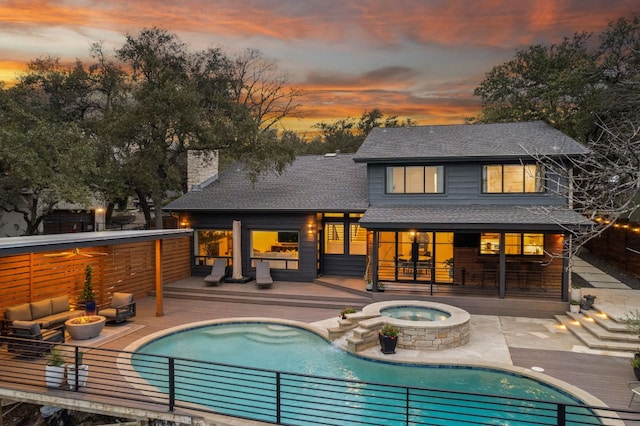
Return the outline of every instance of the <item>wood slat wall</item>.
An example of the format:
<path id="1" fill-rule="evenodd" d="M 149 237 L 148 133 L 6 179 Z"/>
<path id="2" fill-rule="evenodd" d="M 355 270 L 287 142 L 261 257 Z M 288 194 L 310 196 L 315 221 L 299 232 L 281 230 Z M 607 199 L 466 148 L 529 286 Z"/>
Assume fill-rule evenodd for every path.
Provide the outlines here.
<path id="1" fill-rule="evenodd" d="M 131 292 L 138 298 L 143 297 L 155 287 L 155 240 L 111 246 L 101 246 L 82 248 L 79 253 L 73 256 L 56 256 L 59 252 L 49 252 L 0 257 L 0 314 L 4 314 L 7 307 L 67 294 L 71 304 L 76 305 L 80 300 L 84 284 L 86 264 L 93 267 L 93 287 L 98 305 L 109 303 L 113 292 Z M 163 239 L 162 252 L 162 274 L 164 283 L 175 281 L 190 276 L 190 238 Z"/>
<path id="2" fill-rule="evenodd" d="M 163 283 L 168 283 L 173 282 L 191 275 L 191 258 L 190 254 L 191 246 L 191 238 L 181 238 L 177 239 L 163 240 L 162 245 L 162 249 Z"/>
<path id="3" fill-rule="evenodd" d="M 637 278 L 640 278 L 640 223 L 634 222 L 622 223 L 617 226 L 607 228 L 602 235 L 593 239 L 586 243 L 585 247 L 595 255 L 609 263 L 614 265 L 623 271 Z"/>

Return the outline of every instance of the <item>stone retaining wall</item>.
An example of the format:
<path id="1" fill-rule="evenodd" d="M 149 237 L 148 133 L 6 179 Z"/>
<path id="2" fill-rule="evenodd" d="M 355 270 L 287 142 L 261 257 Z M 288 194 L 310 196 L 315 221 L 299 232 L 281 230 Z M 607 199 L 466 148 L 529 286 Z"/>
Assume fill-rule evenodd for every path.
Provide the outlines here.
<path id="1" fill-rule="evenodd" d="M 448 327 L 435 328 L 413 327 L 402 326 L 398 342 L 398 348 L 428 351 L 433 351 L 447 349 L 461 346 L 466 344 L 469 340 L 470 332 L 469 321 Z"/>

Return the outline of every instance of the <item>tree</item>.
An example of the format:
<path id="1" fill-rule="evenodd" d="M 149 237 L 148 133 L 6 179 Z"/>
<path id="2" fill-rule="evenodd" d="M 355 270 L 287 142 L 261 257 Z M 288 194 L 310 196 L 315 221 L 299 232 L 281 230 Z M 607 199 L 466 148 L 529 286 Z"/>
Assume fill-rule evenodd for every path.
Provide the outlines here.
<path id="1" fill-rule="evenodd" d="M 21 214 L 26 224 L 26 235 L 36 235 L 43 220 L 60 202 L 87 204 L 91 195 L 86 179 L 94 166 L 94 145 L 84 131 L 73 122 L 51 119 L 52 116 L 60 118 L 61 111 L 56 102 L 42 101 L 46 98 L 42 91 L 30 92 L 20 85 L 15 88 L 0 91 L 0 171 L 0 209 L 6 212 L 13 212 Z M 57 113 L 50 109 L 51 104 Z M 63 73 L 55 76 L 65 77 Z"/>
<path id="2" fill-rule="evenodd" d="M 592 226 L 569 230 L 573 233 L 572 245 L 565 254 L 570 257 L 587 241 L 597 236 L 621 218 L 627 218 L 638 211 L 640 200 L 640 81 L 640 16 L 634 15 L 630 19 L 621 18 L 614 22 L 599 36 L 600 44 L 590 49 L 591 34 L 577 34 L 557 45 L 531 47 L 525 51 L 518 51 L 514 59 L 493 68 L 473 93 L 482 99 L 483 111 L 476 121 L 483 122 L 532 120 L 541 119 L 584 143 L 590 150 L 589 154 L 580 158 L 540 158 L 552 171 L 559 173 L 566 185 L 550 186 L 547 190 L 558 192 L 570 199 L 575 209 L 590 219 L 600 219 Z"/>
<path id="3" fill-rule="evenodd" d="M 597 83 L 601 80 L 596 55 L 587 48 L 591 35 L 582 33 L 565 39 L 559 44 L 531 46 L 529 49 L 516 52 L 515 58 L 493 68 L 475 90 L 473 95 L 480 96 L 482 104 L 482 113 L 475 121 L 482 122 L 498 122 L 544 120 L 565 133 L 584 142 L 593 129 L 593 104 L 603 88 Z"/>
<path id="4" fill-rule="evenodd" d="M 275 65 L 254 69 L 254 64 L 260 63 L 258 53 L 254 51 L 243 61 L 232 61 L 219 48 L 192 53 L 175 35 L 158 28 L 142 30 L 138 36 L 127 36 L 125 45 L 117 51 L 117 58 L 132 71 L 128 83 L 129 99 L 108 117 L 108 132 L 103 136 L 109 138 L 116 154 L 113 163 L 119 166 L 126 183 L 139 197 L 147 222 L 151 220 L 146 198 L 151 198 L 156 209 L 156 227 L 162 227 L 160 209 L 171 193 L 186 192 L 186 153 L 188 149 L 205 151 L 220 150 L 227 158 L 240 159 L 247 165 L 249 177 L 255 180 L 258 174 L 271 169 L 281 172 L 294 158 L 293 150 L 280 142 L 271 126 L 293 110 L 289 102 L 282 106 L 279 101 L 286 98 L 281 81 L 266 78 L 266 69 L 274 76 Z"/>
<path id="5" fill-rule="evenodd" d="M 590 140 L 587 145 L 591 152 L 581 157 L 559 157 L 554 158 L 532 154 L 537 157 L 540 162 L 544 163 L 550 175 L 558 175 L 560 179 L 554 179 L 552 185 L 547 185 L 547 190 L 552 193 L 556 193 L 571 200 L 573 209 L 592 221 L 590 226 L 572 227 L 566 229 L 572 234 L 571 245 L 566 246 L 564 256 L 570 258 L 588 241 L 600 235 L 607 228 L 622 218 L 627 218 L 640 209 L 640 149 L 640 124 L 628 124 L 624 126 L 617 126 L 613 129 L 600 121 L 600 137 L 596 140 Z M 543 214 L 562 207 L 549 206 L 537 208 Z M 620 134 L 614 129 L 623 127 L 631 131 Z"/>
<path id="6" fill-rule="evenodd" d="M 312 126 L 321 132 L 321 136 L 315 138 L 305 146 L 303 148 L 305 154 L 321 154 L 331 152 L 344 152 L 349 153 L 356 152 L 371 130 L 376 127 L 399 127 L 415 125 L 416 123 L 408 119 L 403 122 L 398 120 L 397 116 L 388 116 L 382 122 L 384 115 L 379 108 L 374 108 L 373 110 L 364 112 L 358 120 L 352 117 L 337 120 L 331 123 L 321 122 L 317 123 Z"/>

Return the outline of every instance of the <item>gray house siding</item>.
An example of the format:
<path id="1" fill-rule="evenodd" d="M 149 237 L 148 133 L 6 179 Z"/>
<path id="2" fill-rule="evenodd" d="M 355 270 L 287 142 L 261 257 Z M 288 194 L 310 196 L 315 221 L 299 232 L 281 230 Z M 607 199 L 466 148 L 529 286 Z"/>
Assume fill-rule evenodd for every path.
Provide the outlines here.
<path id="1" fill-rule="evenodd" d="M 329 275 L 335 275 L 354 276 L 363 277 L 365 272 L 366 264 L 366 256 L 329 255 L 325 255 L 323 273 Z"/>
<path id="2" fill-rule="evenodd" d="M 369 180 L 368 184 L 370 205 L 446 205 L 465 204 L 508 205 L 566 205 L 566 199 L 553 191 L 548 191 L 538 194 L 531 193 L 523 194 L 482 194 L 482 165 L 492 163 L 488 161 L 484 162 L 448 163 L 444 165 L 445 174 L 444 193 L 440 194 L 387 194 L 385 190 L 386 180 L 385 176 L 387 164 L 369 164 L 368 169 Z M 553 182 L 557 176 L 549 174 L 547 178 Z M 394 166 L 401 166 L 407 164 L 388 164 Z"/>
<path id="3" fill-rule="evenodd" d="M 273 280 L 298 281 L 311 281 L 317 277 L 316 264 L 316 234 L 308 234 L 308 223 L 315 220 L 315 214 L 293 213 L 239 213 L 191 213 L 189 219 L 191 227 L 196 231 L 203 229 L 232 230 L 233 220 L 241 220 L 242 267 L 243 277 L 255 277 L 255 268 L 251 267 L 251 230 L 265 230 L 298 231 L 299 235 L 298 262 L 298 270 L 271 269 Z M 193 265 L 193 275 L 206 275 L 209 269 L 208 267 Z"/>

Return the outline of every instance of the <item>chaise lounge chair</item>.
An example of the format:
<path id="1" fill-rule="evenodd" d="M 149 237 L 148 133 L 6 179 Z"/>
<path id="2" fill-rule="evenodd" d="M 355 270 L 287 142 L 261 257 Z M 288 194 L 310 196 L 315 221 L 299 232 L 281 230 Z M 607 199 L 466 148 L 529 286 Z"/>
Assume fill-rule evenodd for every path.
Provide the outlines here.
<path id="1" fill-rule="evenodd" d="M 222 259 L 215 259 L 212 268 L 211 273 L 203 278 L 207 285 L 217 285 L 221 284 L 226 274 L 226 260 Z"/>
<path id="2" fill-rule="evenodd" d="M 269 288 L 273 284 L 273 280 L 270 273 L 270 266 L 268 261 L 264 261 L 256 264 L 256 283 L 259 288 Z"/>

